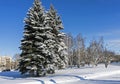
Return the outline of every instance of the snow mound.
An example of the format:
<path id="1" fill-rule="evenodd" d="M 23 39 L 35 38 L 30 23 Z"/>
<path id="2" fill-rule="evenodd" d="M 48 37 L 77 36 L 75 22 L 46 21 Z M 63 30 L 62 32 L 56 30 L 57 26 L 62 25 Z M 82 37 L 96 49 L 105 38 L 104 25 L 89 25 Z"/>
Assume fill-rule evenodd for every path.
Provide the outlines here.
<path id="1" fill-rule="evenodd" d="M 113 75 L 120 74 L 120 70 L 114 70 L 116 71 L 108 72 L 104 72 L 91 74 L 83 75 L 83 78 L 86 79 L 93 79 L 103 77 L 109 76 Z"/>

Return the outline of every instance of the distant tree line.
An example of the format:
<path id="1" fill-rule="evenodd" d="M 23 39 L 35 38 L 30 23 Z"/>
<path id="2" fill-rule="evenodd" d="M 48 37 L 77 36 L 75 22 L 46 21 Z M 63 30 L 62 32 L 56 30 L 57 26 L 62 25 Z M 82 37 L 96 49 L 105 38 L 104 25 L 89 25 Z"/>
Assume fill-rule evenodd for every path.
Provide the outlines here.
<path id="1" fill-rule="evenodd" d="M 106 68 L 110 62 L 113 61 L 114 56 L 115 58 L 115 54 L 114 52 L 107 49 L 104 43 L 104 41 L 103 37 L 100 37 L 99 40 L 94 39 L 90 41 L 89 45 L 86 46 L 85 44 L 85 40 L 87 40 L 80 34 L 79 34 L 75 37 L 73 37 L 71 33 L 68 33 L 64 39 L 64 41 L 67 47 L 68 57 L 69 61 L 68 59 L 68 66 L 77 66 L 79 68 L 80 66 L 84 66 L 86 64 L 94 66 L 96 66 L 100 63 L 104 63 Z"/>

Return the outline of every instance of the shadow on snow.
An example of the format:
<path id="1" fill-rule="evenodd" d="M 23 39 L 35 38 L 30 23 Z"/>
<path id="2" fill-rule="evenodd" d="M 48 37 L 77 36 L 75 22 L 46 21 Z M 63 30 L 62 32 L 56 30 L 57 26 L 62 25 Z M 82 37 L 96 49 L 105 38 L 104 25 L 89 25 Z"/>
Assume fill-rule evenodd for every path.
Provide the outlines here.
<path id="1" fill-rule="evenodd" d="M 15 79 L 19 80 L 23 80 L 23 79 L 27 80 L 31 80 L 40 82 L 41 84 L 45 84 L 44 81 L 40 80 L 39 79 L 34 77 L 34 78 L 26 76 L 21 75 L 20 72 L 14 71 L 9 71 L 7 72 L 0 72 L 0 78 L 8 80 L 17 80 Z"/>

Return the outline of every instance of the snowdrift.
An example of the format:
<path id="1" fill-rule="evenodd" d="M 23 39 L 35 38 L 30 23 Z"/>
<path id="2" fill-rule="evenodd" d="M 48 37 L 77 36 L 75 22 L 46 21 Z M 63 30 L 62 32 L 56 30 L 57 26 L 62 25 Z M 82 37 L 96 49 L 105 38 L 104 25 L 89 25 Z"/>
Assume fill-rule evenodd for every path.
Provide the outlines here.
<path id="1" fill-rule="evenodd" d="M 39 77 L 35 78 L 31 77 L 27 78 L 22 77 L 19 72 L 0 72 L 0 80 L 2 83 L 3 84 L 68 84 L 66 83 L 71 84 L 75 84 L 75 82 L 77 82 L 81 83 L 81 81 L 96 80 L 96 79 L 103 80 L 102 78 L 109 77 L 115 75 L 113 76 L 118 75 L 120 75 L 120 67 L 117 63 L 117 65 L 115 64 L 109 65 L 108 68 L 105 68 L 103 64 L 99 65 L 98 66 L 93 68 L 91 67 L 84 67 L 79 69 L 77 68 L 72 69 L 68 68 L 70 69 L 60 70 L 56 71 L 56 74 L 45 77 L 41 77 L 41 78 Z M 117 84 L 120 84 L 120 81 L 116 81 L 119 83 Z M 120 80 L 120 77 L 118 77 L 118 80 Z"/>

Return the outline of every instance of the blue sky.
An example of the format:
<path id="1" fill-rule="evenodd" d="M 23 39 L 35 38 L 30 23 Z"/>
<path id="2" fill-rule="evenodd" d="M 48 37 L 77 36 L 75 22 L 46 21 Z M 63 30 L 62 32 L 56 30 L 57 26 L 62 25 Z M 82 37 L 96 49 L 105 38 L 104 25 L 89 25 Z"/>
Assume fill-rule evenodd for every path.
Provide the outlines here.
<path id="1" fill-rule="evenodd" d="M 93 38 L 99 38 L 97 37 L 103 36 L 105 42 L 109 48 L 109 49 L 119 52 L 120 48 L 120 4 L 120 0 L 42 0 L 42 5 L 46 8 L 44 9 L 48 10 L 51 3 L 53 4 L 59 15 L 60 15 L 63 22 L 64 28 L 64 32 L 69 33 L 67 32 L 71 32 L 74 36 L 80 33 L 87 39 L 86 42 L 87 44 Z M 15 54 L 20 52 L 19 48 L 18 48 L 20 45 L 20 40 L 22 39 L 23 33 L 24 24 L 23 21 L 29 8 L 31 7 L 34 0 L 1 0 L 0 3 L 0 55 L 8 55 L 12 56 Z"/>

